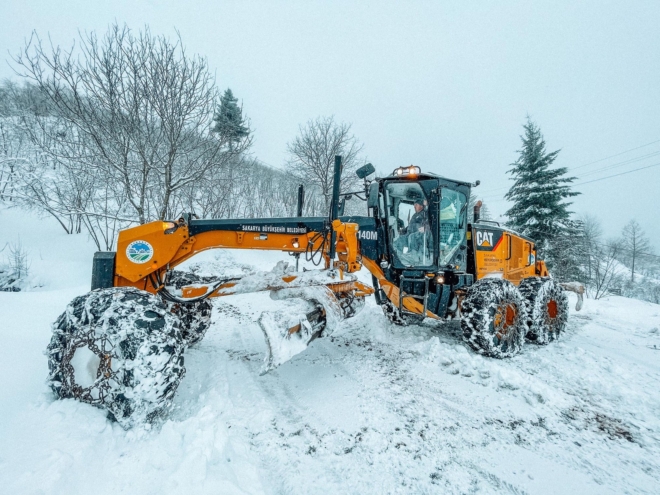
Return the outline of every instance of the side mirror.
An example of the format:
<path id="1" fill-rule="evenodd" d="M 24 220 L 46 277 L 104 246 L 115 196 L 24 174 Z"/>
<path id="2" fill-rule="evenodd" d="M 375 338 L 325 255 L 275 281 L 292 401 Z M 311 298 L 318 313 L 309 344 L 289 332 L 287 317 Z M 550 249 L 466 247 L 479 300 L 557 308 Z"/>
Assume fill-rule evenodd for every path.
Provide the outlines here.
<path id="1" fill-rule="evenodd" d="M 368 208 L 374 208 L 378 207 L 378 203 L 379 183 L 377 182 L 373 182 L 370 184 L 368 196 L 367 203 Z"/>
<path id="2" fill-rule="evenodd" d="M 374 167 L 371 163 L 367 163 L 367 164 L 363 166 L 356 170 L 356 174 L 358 178 L 363 179 L 375 172 L 375 168 Z"/>

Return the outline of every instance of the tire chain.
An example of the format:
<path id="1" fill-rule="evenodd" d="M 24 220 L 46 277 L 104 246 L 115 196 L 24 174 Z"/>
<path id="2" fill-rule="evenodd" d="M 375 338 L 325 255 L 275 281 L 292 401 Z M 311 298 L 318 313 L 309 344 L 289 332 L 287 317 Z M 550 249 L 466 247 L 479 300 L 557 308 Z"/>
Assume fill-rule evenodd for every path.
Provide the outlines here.
<path id="1" fill-rule="evenodd" d="M 104 404 L 110 388 L 109 381 L 114 379 L 118 383 L 117 373 L 111 369 L 111 354 L 102 351 L 96 343 L 96 339 L 93 336 L 94 331 L 90 330 L 85 336 L 74 341 L 69 342 L 66 349 L 51 349 L 51 352 L 61 350 L 63 351 L 62 360 L 62 364 L 60 370 L 63 380 L 60 395 L 64 397 L 71 397 L 81 401 L 94 405 L 100 405 Z M 75 382 L 75 371 L 71 362 L 78 348 L 86 347 L 101 359 L 96 374 L 96 378 L 94 383 L 88 387 L 83 388 Z M 103 335 L 101 342 L 101 346 L 105 351 L 109 340 Z M 98 398 L 94 398 L 91 393 L 95 388 L 98 389 Z M 105 380 L 99 383 L 99 379 L 103 376 Z M 110 352 L 115 348 L 112 345 Z"/>

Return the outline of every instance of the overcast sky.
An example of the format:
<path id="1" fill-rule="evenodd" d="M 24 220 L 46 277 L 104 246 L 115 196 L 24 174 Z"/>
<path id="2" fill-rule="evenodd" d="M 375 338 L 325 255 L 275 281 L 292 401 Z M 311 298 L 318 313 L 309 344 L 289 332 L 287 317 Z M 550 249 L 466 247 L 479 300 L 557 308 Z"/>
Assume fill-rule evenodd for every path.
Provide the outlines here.
<path id="1" fill-rule="evenodd" d="M 659 191 L 660 165 L 660 2 L 490 1 L 421 2 L 309 1 L 300 2 L 198 1 L 70 1 L 0 0 L 0 50 L 5 60 L 18 51 L 32 31 L 68 47 L 81 29 L 102 32 L 115 20 L 137 30 L 148 24 L 153 33 L 173 36 L 177 28 L 189 52 L 206 56 L 221 88 L 230 87 L 241 101 L 255 131 L 254 154 L 268 165 L 281 166 L 286 158 L 286 144 L 297 134 L 299 125 L 320 115 L 334 115 L 337 120 L 352 123 L 355 135 L 364 143 L 365 156 L 380 170 L 388 172 L 398 166 L 412 164 L 451 178 L 483 182 L 476 191 L 496 214 L 505 213 L 507 206 L 502 197 L 510 185 L 505 171 L 516 158 L 523 124 L 528 113 L 541 128 L 549 150 L 562 149 L 555 164 L 568 167 L 578 177 L 574 212 L 598 215 L 609 235 L 617 234 L 629 219 L 638 219 L 660 252 Z M 16 78 L 6 61 L 0 65 L 0 78 Z M 644 167 L 650 168 L 604 180 L 585 182 Z"/>

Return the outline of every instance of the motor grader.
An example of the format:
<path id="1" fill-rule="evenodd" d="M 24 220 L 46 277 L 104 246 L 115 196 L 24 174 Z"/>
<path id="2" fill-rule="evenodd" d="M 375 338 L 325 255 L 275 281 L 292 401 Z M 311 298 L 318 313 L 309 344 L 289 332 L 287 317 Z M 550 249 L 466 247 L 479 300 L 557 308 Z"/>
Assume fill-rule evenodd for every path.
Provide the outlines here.
<path id="1" fill-rule="evenodd" d="M 50 372 L 49 383 L 59 398 L 74 398 L 103 408 L 124 427 L 165 415 L 184 372 L 183 351 L 200 340 L 210 325 L 210 298 L 265 291 L 281 303 L 279 312 L 264 312 L 258 320 L 268 346 L 263 372 L 273 369 L 306 348 L 313 339 L 332 333 L 340 321 L 358 314 L 367 296 L 373 295 L 390 321 L 398 326 L 419 323 L 426 318 L 434 320 L 460 319 L 465 342 L 478 353 L 500 359 L 517 354 L 526 340 L 543 345 L 557 338 L 567 325 L 568 307 L 565 291 L 550 277 L 544 261 L 538 259 L 534 241 L 496 224 L 479 220 L 479 202 L 474 209 L 474 221 L 467 223 L 471 184 L 425 173 L 417 166 L 401 167 L 385 178 L 367 179 L 375 170 L 370 163 L 356 171 L 363 184 L 362 190 L 340 193 L 341 157 L 335 157 L 332 209 L 328 217 L 301 217 L 303 196 L 300 190 L 297 217 L 258 219 L 198 219 L 189 213 L 174 221 L 157 221 L 120 231 L 116 252 L 97 252 L 93 262 L 92 291 L 73 300 L 53 325 L 53 335 L 47 351 Z M 286 263 L 279 263 L 273 271 L 237 277 L 206 277 L 173 269 L 202 251 L 219 248 L 283 251 L 311 261 L 320 268 L 300 271 Z M 367 202 L 367 216 L 343 216 L 344 204 L 352 195 Z M 372 285 L 361 282 L 355 274 L 364 268 L 372 274 Z"/>

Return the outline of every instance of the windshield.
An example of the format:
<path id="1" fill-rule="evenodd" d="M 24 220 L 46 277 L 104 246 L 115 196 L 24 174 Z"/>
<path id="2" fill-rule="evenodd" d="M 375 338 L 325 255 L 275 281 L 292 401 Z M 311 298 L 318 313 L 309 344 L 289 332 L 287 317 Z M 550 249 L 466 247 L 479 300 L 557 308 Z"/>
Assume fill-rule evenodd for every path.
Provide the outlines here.
<path id="1" fill-rule="evenodd" d="M 404 183 L 389 183 L 386 187 L 386 213 L 390 239 L 398 261 L 405 267 L 417 267 L 433 265 L 434 240 L 432 235 L 428 212 L 429 200 L 418 183 Z"/>
<path id="2" fill-rule="evenodd" d="M 446 188 L 443 188 L 440 209 L 440 242 L 439 265 L 444 265 L 449 264 L 455 252 L 461 244 L 465 236 L 466 228 L 465 215 L 467 200 L 465 195 L 457 191 Z"/>

